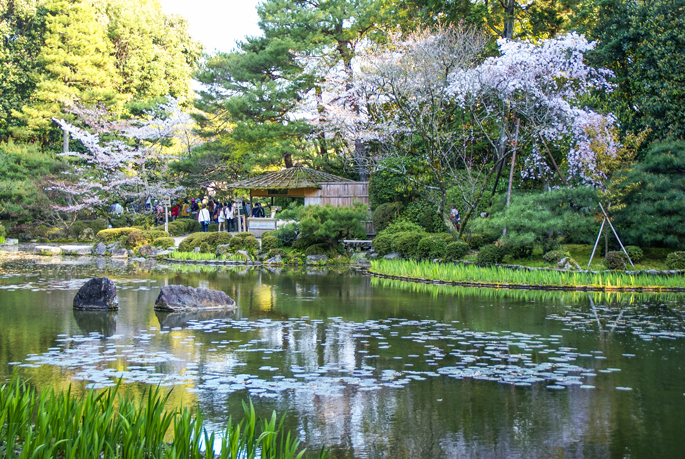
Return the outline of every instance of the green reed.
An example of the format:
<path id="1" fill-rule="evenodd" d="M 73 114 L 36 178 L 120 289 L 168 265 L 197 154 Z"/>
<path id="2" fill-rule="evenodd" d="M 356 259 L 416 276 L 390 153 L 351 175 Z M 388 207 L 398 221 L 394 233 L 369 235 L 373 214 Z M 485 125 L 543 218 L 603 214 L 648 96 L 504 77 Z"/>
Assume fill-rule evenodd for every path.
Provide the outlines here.
<path id="1" fill-rule="evenodd" d="M 211 253 L 187 252 L 182 252 L 174 251 L 169 254 L 169 257 L 173 259 L 186 260 L 198 261 L 213 260 L 217 259 L 215 254 Z"/>
<path id="2" fill-rule="evenodd" d="M 284 459 L 303 458 L 305 451 L 300 448 L 300 441 L 284 429 L 284 417 L 278 422 L 274 412 L 270 419 L 259 420 L 251 403 L 243 403 L 245 417 L 235 424 L 231 418 L 225 429 L 218 437 L 204 428 L 201 413 L 194 417 L 186 407 L 168 411 L 164 408 L 169 394 L 163 395 L 159 387 L 148 389 L 137 402 L 129 393 L 121 394 L 119 385 L 100 392 L 90 391 L 82 396 L 75 396 L 68 390 L 59 392 L 52 389 L 36 390 L 15 375 L 10 382 L 0 387 L 0 459 L 92 458 L 123 458 L 127 459 L 158 458 L 174 458 L 195 459 L 217 457 L 225 459 L 254 458 Z M 322 448 L 317 457 L 325 458 L 328 452 Z M 169 433 L 174 434 L 171 442 L 164 441 Z"/>
<path id="3" fill-rule="evenodd" d="M 596 273 L 565 271 L 557 271 L 514 269 L 502 267 L 481 267 L 469 264 L 460 264 L 434 263 L 427 261 L 401 260 L 372 260 L 370 271 L 374 273 L 416 279 L 436 280 L 446 282 L 453 282 L 487 284 L 496 287 L 508 284 L 548 287 L 589 287 L 607 290 L 635 288 L 668 289 L 676 289 L 685 287 L 685 279 L 682 275 L 664 276 L 643 274 L 637 275 L 632 275 L 616 271 L 609 271 Z"/>

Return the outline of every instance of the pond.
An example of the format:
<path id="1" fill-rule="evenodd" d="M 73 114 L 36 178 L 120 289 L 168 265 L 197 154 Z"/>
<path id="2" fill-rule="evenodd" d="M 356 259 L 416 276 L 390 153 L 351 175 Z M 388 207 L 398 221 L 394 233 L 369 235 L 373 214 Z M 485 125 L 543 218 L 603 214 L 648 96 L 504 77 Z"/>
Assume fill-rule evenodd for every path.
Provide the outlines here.
<path id="1" fill-rule="evenodd" d="M 272 270 L 256 267 L 151 266 L 86 260 L 69 264 L 42 265 L 6 264 L 0 275 L 0 378 L 6 380 L 15 370 L 38 386 L 71 387 L 78 391 L 109 386 L 122 377 L 131 391 L 141 391 L 150 384 L 162 384 L 173 391 L 169 403 L 199 408 L 212 428 L 220 429 L 230 416 L 241 417 L 243 401 L 251 398 L 262 417 L 275 410 L 286 415 L 286 425 L 313 451 L 325 443 L 334 458 L 575 457 L 685 457 L 685 299 L 678 295 L 589 295 L 585 293 L 533 292 L 445 287 L 380 280 L 349 270 Z M 161 287 L 170 283 L 223 290 L 240 305 L 236 313 L 156 314 L 152 307 Z M 86 280 L 95 275 L 115 279 L 121 307 L 117 313 L 75 312 L 71 306 L 76 291 Z"/>

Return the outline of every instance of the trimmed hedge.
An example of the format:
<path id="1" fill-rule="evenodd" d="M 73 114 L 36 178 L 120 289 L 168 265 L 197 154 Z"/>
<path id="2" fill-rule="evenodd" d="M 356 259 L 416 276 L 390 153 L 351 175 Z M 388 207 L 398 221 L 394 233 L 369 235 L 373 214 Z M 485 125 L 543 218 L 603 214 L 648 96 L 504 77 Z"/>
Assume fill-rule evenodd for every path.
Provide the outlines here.
<path id="1" fill-rule="evenodd" d="M 160 238 L 169 238 L 169 233 L 162 231 L 150 230 L 152 231 L 142 231 L 138 230 L 128 235 L 125 245 L 129 248 L 132 249 L 145 245 L 151 245 L 154 240 Z"/>
<path id="2" fill-rule="evenodd" d="M 392 248 L 393 252 L 397 252 L 405 258 L 418 258 L 418 245 L 422 238 L 426 236 L 426 233 L 406 232 L 396 234 L 392 244 Z"/>
<path id="3" fill-rule="evenodd" d="M 611 251 L 606 254 L 605 259 L 605 263 L 608 268 L 612 270 L 626 270 L 626 262 L 627 260 L 625 255 L 623 252 L 615 251 Z"/>
<path id="4" fill-rule="evenodd" d="M 476 264 L 479 266 L 490 266 L 501 262 L 504 256 L 504 250 L 496 245 L 494 244 L 489 244 L 481 247 L 478 252 L 477 257 Z"/>
<path id="5" fill-rule="evenodd" d="M 456 241 L 447 244 L 445 252 L 445 259 L 449 261 L 455 261 L 461 259 L 469 253 L 470 249 L 469 245 L 464 242 Z"/>
<path id="6" fill-rule="evenodd" d="M 102 230 L 97 233 L 95 238 L 97 242 L 110 243 L 116 242 L 123 236 L 127 237 L 131 234 L 135 232 L 140 232 L 140 229 L 136 228 L 128 227 L 122 228 L 115 228 Z"/>
<path id="7" fill-rule="evenodd" d="M 278 238 L 272 235 L 268 235 L 266 236 L 262 235 L 261 246 L 262 251 L 268 251 L 272 249 L 276 249 L 280 247 L 280 242 Z"/>
<path id="8" fill-rule="evenodd" d="M 626 252 L 627 252 L 630 259 L 635 265 L 635 263 L 639 263 L 643 260 L 644 254 L 641 248 L 637 246 L 630 245 L 625 247 Z"/>
<path id="9" fill-rule="evenodd" d="M 207 242 L 209 248 L 210 247 L 212 252 L 216 251 L 218 245 L 231 243 L 231 233 L 221 232 L 197 232 L 199 233 L 194 233 L 181 241 L 178 251 L 183 252 L 192 252 L 196 247 L 200 247 L 203 242 Z"/>
<path id="10" fill-rule="evenodd" d="M 305 255 L 325 255 L 331 258 L 335 256 L 334 252 L 329 244 L 325 243 L 318 243 L 320 244 L 315 244 L 308 247 L 305 252 Z"/>
<path id="11" fill-rule="evenodd" d="M 291 247 L 298 237 L 299 233 L 299 223 L 288 223 L 275 231 L 267 232 L 263 233 L 262 238 L 268 233 L 278 238 L 281 246 L 286 247 Z"/>
<path id="12" fill-rule="evenodd" d="M 383 256 L 388 254 L 392 252 L 392 245 L 394 238 L 394 234 L 379 234 L 372 242 L 374 250 L 380 255 Z"/>
<path id="13" fill-rule="evenodd" d="M 428 258 L 432 259 L 437 258 L 444 258 L 446 254 L 447 243 L 445 238 L 437 235 L 428 235 L 420 240 L 417 246 L 417 256 L 421 258 Z"/>
<path id="14" fill-rule="evenodd" d="M 235 235 L 230 241 L 230 247 L 233 251 L 242 250 L 251 251 L 255 251 L 259 249 L 259 242 L 254 235 L 248 232 L 243 232 Z M 229 234 L 227 233 L 218 233 L 221 234 Z"/>
<path id="15" fill-rule="evenodd" d="M 553 250 L 548 252 L 543 255 L 543 258 L 547 263 L 556 265 L 565 255 L 561 251 L 555 250 Z"/>
<path id="16" fill-rule="evenodd" d="M 669 269 L 677 270 L 681 270 L 685 269 L 685 252 L 681 251 L 676 251 L 678 252 L 673 252 L 668 255 L 666 260 L 666 264 Z"/>
<path id="17" fill-rule="evenodd" d="M 374 230 L 378 233 L 386 229 L 391 223 L 399 218 L 404 207 L 402 203 L 396 202 L 391 203 L 386 203 L 379 206 L 374 210 L 372 218 L 372 223 Z"/>
<path id="18" fill-rule="evenodd" d="M 276 255 L 280 255 L 284 260 L 287 258 L 287 254 L 283 249 L 277 248 L 275 248 L 268 251 L 267 258 L 268 259 L 275 257 Z"/>
<path id="19" fill-rule="evenodd" d="M 175 246 L 175 242 L 173 238 L 169 237 L 161 237 L 153 240 L 151 245 L 155 247 L 160 247 L 164 249 L 168 248 L 173 247 Z"/>

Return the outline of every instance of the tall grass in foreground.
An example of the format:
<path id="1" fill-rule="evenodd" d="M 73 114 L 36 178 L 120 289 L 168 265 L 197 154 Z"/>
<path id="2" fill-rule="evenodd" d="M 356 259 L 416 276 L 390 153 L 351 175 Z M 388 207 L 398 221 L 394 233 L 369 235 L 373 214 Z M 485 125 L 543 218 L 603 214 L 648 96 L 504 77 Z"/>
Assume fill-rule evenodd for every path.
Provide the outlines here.
<path id="1" fill-rule="evenodd" d="M 426 261 L 402 260 L 372 260 L 370 271 L 374 273 L 418 279 L 437 280 L 447 282 L 458 282 L 488 284 L 495 286 L 499 284 L 510 284 L 552 287 L 593 287 L 605 289 L 644 288 L 658 288 L 675 289 L 685 287 L 685 278 L 681 275 L 668 276 L 648 275 L 631 275 L 620 272 L 601 272 L 596 274 L 590 273 L 566 271 L 518 270 L 501 267 L 479 267 L 474 265 L 460 264 L 443 264 Z"/>
<path id="2" fill-rule="evenodd" d="M 201 415 L 193 416 L 186 408 L 167 411 L 163 408 L 169 395 L 162 395 L 159 387 L 148 389 L 138 402 L 129 394 L 119 394 L 119 385 L 101 392 L 91 391 L 81 397 L 73 396 L 70 391 L 57 392 L 51 388 L 38 391 L 22 381 L 15 375 L 9 383 L 0 387 L 0 458 L 42 459 L 53 458 L 79 459 L 94 458 L 173 458 L 196 459 L 209 457 L 251 459 L 257 458 L 281 459 L 302 458 L 305 451 L 300 451 L 300 442 L 283 428 L 284 417 L 278 420 L 274 411 L 270 419 L 261 420 L 257 418 L 252 403 L 243 403 L 245 418 L 236 424 L 230 418 L 226 429 L 218 436 L 205 430 Z M 173 433 L 173 441 L 168 444 L 165 440 L 168 432 Z M 325 458 L 327 454 L 323 448 L 317 457 Z M 213 456 L 212 445 L 220 449 Z"/>

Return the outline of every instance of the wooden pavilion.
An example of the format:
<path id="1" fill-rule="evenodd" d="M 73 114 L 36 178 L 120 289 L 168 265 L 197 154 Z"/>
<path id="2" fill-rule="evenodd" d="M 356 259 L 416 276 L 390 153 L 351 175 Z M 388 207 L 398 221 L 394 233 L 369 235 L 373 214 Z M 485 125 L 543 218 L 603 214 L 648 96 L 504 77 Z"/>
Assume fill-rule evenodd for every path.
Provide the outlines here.
<path id="1" fill-rule="evenodd" d="M 300 166 L 289 167 L 276 172 L 267 173 L 253 178 L 232 183 L 226 186 L 227 189 L 249 189 L 251 198 L 272 198 L 276 197 L 299 198 L 304 198 L 305 205 L 321 205 L 330 204 L 334 206 L 348 206 L 355 202 L 360 202 L 369 205 L 368 182 L 358 182 L 331 174 Z"/>

